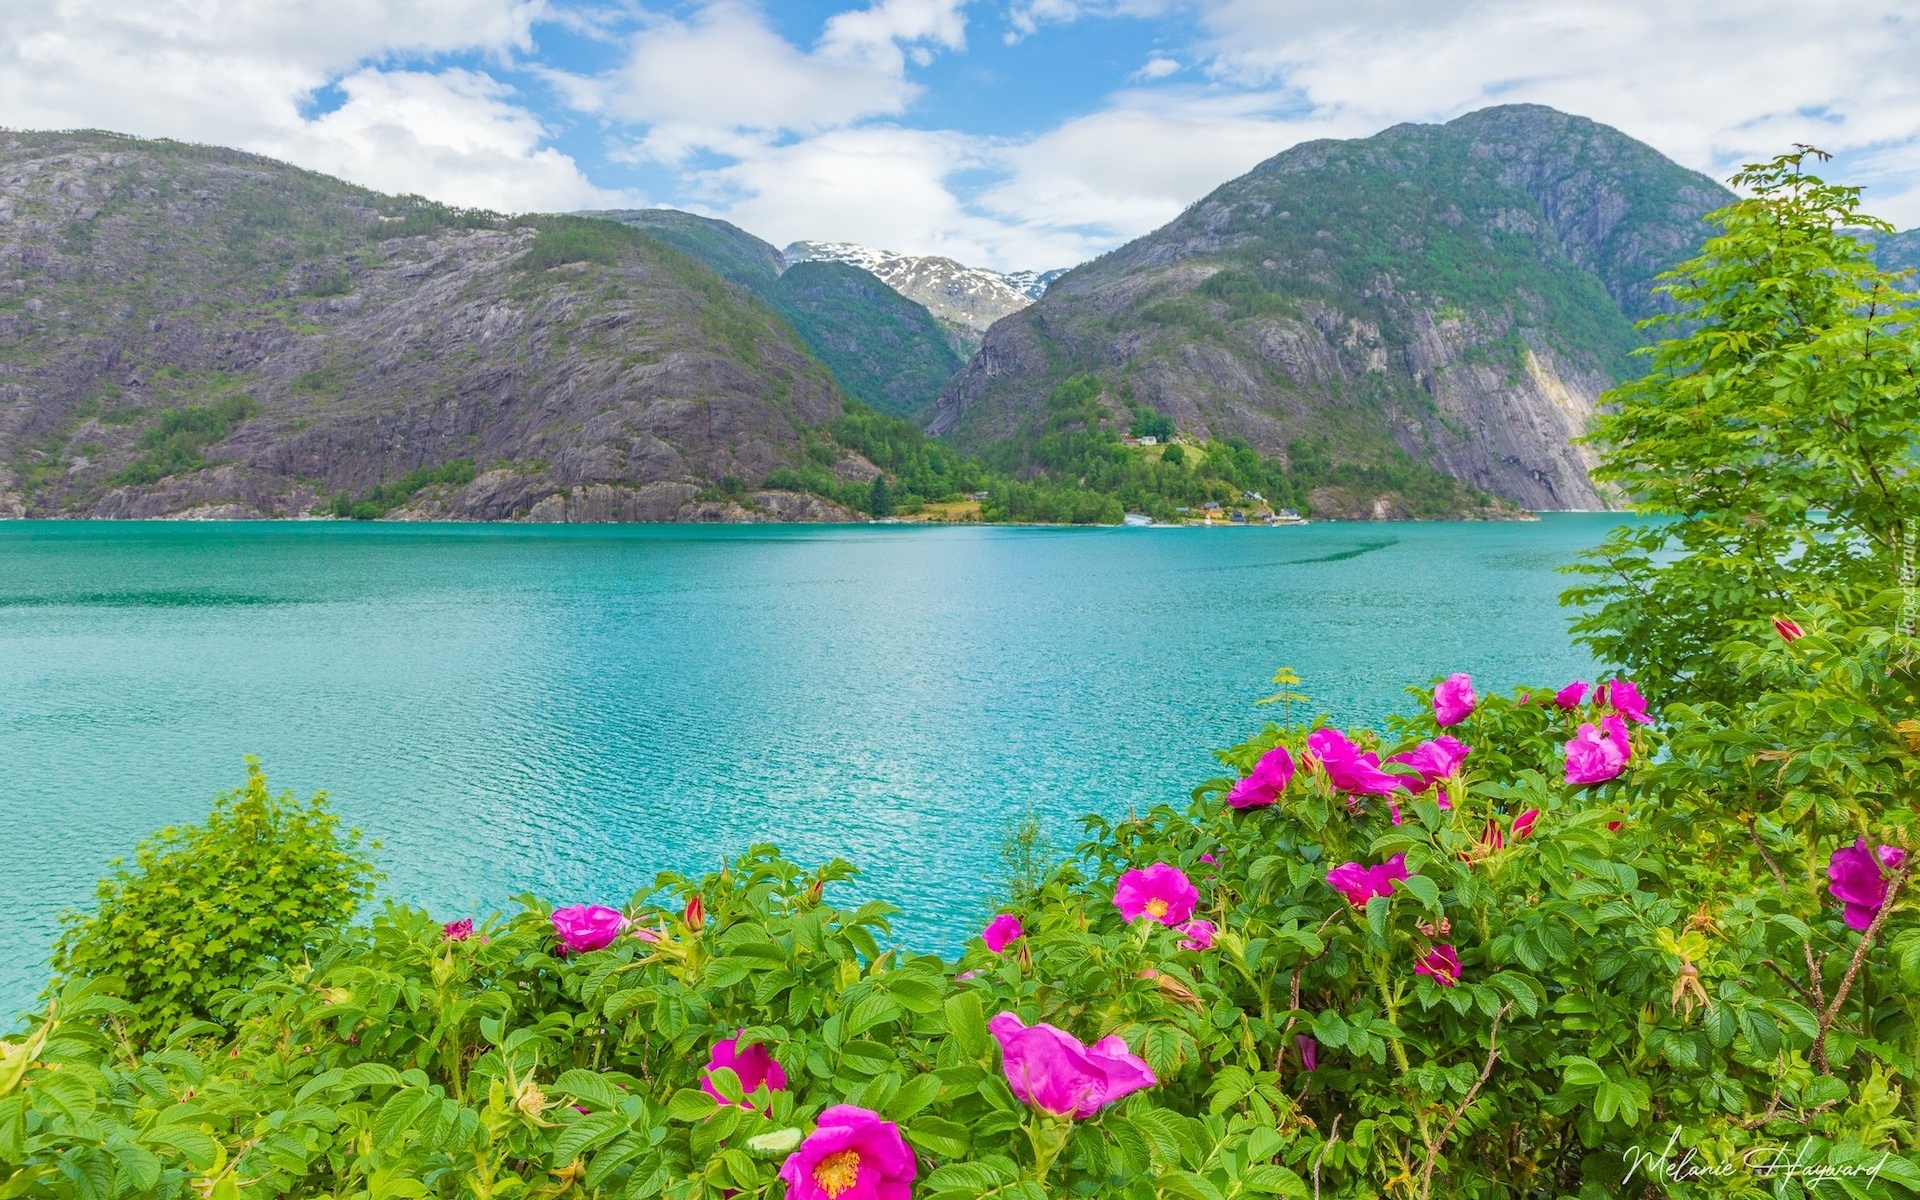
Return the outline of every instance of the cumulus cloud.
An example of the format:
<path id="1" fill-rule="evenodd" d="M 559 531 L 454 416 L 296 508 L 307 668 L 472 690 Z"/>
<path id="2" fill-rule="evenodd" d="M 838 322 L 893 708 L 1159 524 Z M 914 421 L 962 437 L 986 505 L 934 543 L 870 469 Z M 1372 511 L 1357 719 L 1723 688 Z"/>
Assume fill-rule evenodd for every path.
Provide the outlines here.
<path id="1" fill-rule="evenodd" d="M 241 147 L 390 190 L 417 192 L 456 203 L 512 208 L 577 207 L 619 195 L 593 186 L 570 159 L 542 146 L 547 131 L 503 83 L 473 69 L 405 70 L 380 66 L 398 58 L 477 53 L 498 60 L 530 48 L 535 0 L 144 0 L 20 0 L 0 6 L 0 123 L 21 128 L 91 127 Z M 337 84 L 346 102 L 316 117 L 303 111 L 317 90 Z"/>
<path id="2" fill-rule="evenodd" d="M 863 119 L 901 113 L 922 91 L 906 75 L 907 62 L 936 48 L 956 50 L 964 48 L 963 0 L 886 0 L 830 17 L 814 47 L 803 51 L 771 29 L 762 10 L 737 0 L 717 0 L 686 19 L 652 18 L 632 39 L 627 59 L 619 69 L 596 78 L 568 77 L 559 80 L 576 103 L 589 111 L 648 127 L 636 148 L 640 154 L 663 162 L 676 163 L 703 149 L 734 154 L 782 133 L 819 133 Z"/>
<path id="3" fill-rule="evenodd" d="M 1333 124 L 1379 127 L 1406 120 L 1444 120 L 1493 103 L 1536 102 L 1588 116 L 1620 128 L 1689 166 L 1723 177 L 1742 162 L 1771 156 L 1800 141 L 1842 153 L 1841 170 L 1904 161 L 1895 147 L 1911 146 L 1920 126 L 1920 16 L 1906 0 L 1869 0 L 1846 6 L 1790 0 L 1556 0 L 1482 0 L 1472 3 L 1355 0 L 1337 7 L 1294 0 L 1211 0 L 1202 13 L 1212 74 L 1222 85 L 1247 90 L 1286 89 L 1298 95 L 1310 113 Z M 1909 225 L 1920 223 L 1910 168 L 1902 168 L 1874 188 L 1868 199 Z"/>

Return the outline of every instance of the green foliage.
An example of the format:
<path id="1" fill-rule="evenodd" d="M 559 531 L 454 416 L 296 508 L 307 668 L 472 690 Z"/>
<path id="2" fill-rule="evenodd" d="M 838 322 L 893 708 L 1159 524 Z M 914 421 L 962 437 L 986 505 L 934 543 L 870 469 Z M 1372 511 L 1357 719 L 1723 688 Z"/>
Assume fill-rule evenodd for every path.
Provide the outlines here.
<path id="1" fill-rule="evenodd" d="M 926 308 L 896 292 L 870 273 L 847 264 L 824 262 L 796 263 L 761 291 L 765 300 L 785 318 L 824 366 L 830 370 L 845 393 L 879 412 L 905 417 L 929 405 L 963 364 Z"/>
<path id="2" fill-rule="evenodd" d="M 545 215 L 523 219 L 522 223 L 533 226 L 538 232 L 529 247 L 514 262 L 515 269 L 535 271 L 572 263 L 615 265 L 631 261 L 636 257 L 636 247 L 647 245 L 650 240 L 640 231 L 616 222 L 584 217 Z"/>
<path id="3" fill-rule="evenodd" d="M 344 492 L 335 496 L 329 509 L 335 517 L 362 520 L 373 520 L 406 503 L 419 491 L 430 486 L 463 487 L 477 476 L 477 468 L 471 460 L 460 459 L 430 467 L 419 468 L 396 480 L 379 486 L 356 497 Z"/>
<path id="4" fill-rule="evenodd" d="M 893 511 L 893 501 L 884 474 L 875 476 L 870 487 L 866 508 L 869 513 L 876 518 L 883 518 L 891 515 Z"/>
<path id="5" fill-rule="evenodd" d="M 1172 437 L 1176 430 L 1175 423 L 1170 416 L 1144 406 L 1137 405 L 1132 408 L 1132 419 L 1129 432 L 1135 438 L 1150 437 L 1164 440 Z"/>
<path id="6" fill-rule="evenodd" d="M 243 1197 L 330 1195 L 526 1196 L 564 1180 L 581 1198 L 782 1196 L 774 1172 L 827 1105 L 855 1103 L 899 1124 L 919 1161 L 918 1195 L 1045 1198 L 1276 1195 L 1346 1200 L 1638 1195 L 1668 1138 L 1706 1164 L 1780 1147 L 1804 1165 L 1856 1168 L 1847 1195 L 1892 1200 L 1920 1184 L 1912 1095 L 1920 955 L 1904 869 L 1893 872 L 1888 916 L 1863 935 L 1848 928 L 1824 886 L 1827 856 L 1858 835 L 1920 851 L 1920 822 L 1909 803 L 1920 774 L 1904 725 L 1920 714 L 1920 690 L 1884 629 L 1820 613 L 1808 638 L 1728 648 L 1750 698 L 1736 706 L 1670 704 L 1665 728 L 1636 728 L 1628 773 L 1596 788 L 1561 784 L 1562 745 L 1599 710 L 1561 710 L 1543 688 L 1487 698 L 1452 733 L 1474 747 L 1440 809 L 1431 790 L 1398 806 L 1335 791 L 1324 771 L 1304 767 L 1271 806 L 1235 811 L 1222 793 L 1276 744 L 1301 755 L 1312 724 L 1276 725 L 1219 756 L 1228 769 L 1181 808 L 1162 806 L 1120 822 L 1088 818 L 1089 841 L 1048 869 L 1017 853 L 1023 941 L 995 956 L 976 941 L 957 963 L 892 949 L 885 903 L 836 908 L 826 892 L 853 872 L 837 861 L 808 873 L 762 845 L 700 879 L 661 874 L 623 907 L 639 930 L 598 951 L 562 954 L 540 900 L 453 941 L 427 912 L 391 905 L 364 928 L 317 927 L 303 953 L 218 998 L 219 1026 L 186 1023 L 131 1054 L 109 1037 L 139 1011 L 74 977 L 0 1069 L 0 1185 L 22 1196 L 183 1196 L 183 1184 Z M 1152 1066 L 1158 1082 L 1085 1120 L 1059 1123 L 1015 1099 L 987 1019 L 1007 1011 L 1088 1041 L 1116 1036 Z M 1120 874 L 1157 861 L 1181 868 L 1200 889 L 1196 916 L 1217 926 L 1211 949 L 1191 949 L 1188 930 L 1123 920 L 1111 900 Z M 786 1072 L 786 1090 L 744 1097 L 738 1076 L 702 1070 L 716 1040 L 765 1044 Z M 1330 867 L 1403 855 L 1410 878 L 1361 909 L 1324 882 Z M 1386 756 L 1439 733 L 1420 690 L 1421 713 L 1351 736 Z M 1454 946 L 1463 967 L 1456 987 L 1412 970 L 1436 942 Z M 382 1191 L 405 1179 L 432 1183 L 419 1193 Z M 1525 809 L 1540 813 L 1528 836 L 1513 825 Z M 1720 1194 L 1669 1183 L 1678 1198 Z"/>
<path id="7" fill-rule="evenodd" d="M 1766 628 L 1769 617 L 1825 601 L 1852 608 L 1897 583 L 1914 554 L 1912 517 L 1920 508 L 1915 449 L 1920 427 L 1920 299 L 1874 265 L 1852 230 L 1886 233 L 1888 226 L 1859 212 L 1859 189 L 1828 184 L 1803 170 L 1816 151 L 1804 150 L 1747 169 L 1734 179 L 1753 193 L 1708 218 L 1721 230 L 1694 259 L 1662 277 L 1677 311 L 1646 323 L 1671 335 L 1650 352 L 1651 372 L 1607 394 L 1593 439 L 1605 448 L 1596 478 L 1620 487 L 1641 512 L 1664 519 L 1618 529 L 1577 569 L 1588 581 L 1568 593 L 1567 601 L 1592 607 L 1575 629 L 1603 658 L 1624 664 L 1658 686 L 1728 700 L 1735 685 L 1718 647 Z"/>
<path id="8" fill-rule="evenodd" d="M 218 797 L 204 824 L 164 828 L 138 845 L 134 870 L 121 869 L 100 884 L 92 914 L 70 914 L 54 952 L 55 987 L 85 979 L 117 979 L 131 1007 L 119 1016 L 116 1024 L 137 1043 L 145 1043 L 185 1022 L 212 1016 L 211 998 L 223 990 L 247 986 L 270 969 L 290 966 L 328 933 L 345 924 L 373 890 L 372 867 L 361 851 L 358 831 L 342 836 L 322 794 L 302 804 L 289 792 L 274 796 L 258 763 L 249 757 L 246 785 Z"/>
<path id="9" fill-rule="evenodd" d="M 259 406 L 246 394 L 233 394 L 214 404 L 163 411 L 138 441 L 144 455 L 113 476 L 112 482 L 117 485 L 150 484 L 166 477 L 198 470 L 206 466 L 204 450 L 229 436 L 235 426 L 254 414 Z"/>

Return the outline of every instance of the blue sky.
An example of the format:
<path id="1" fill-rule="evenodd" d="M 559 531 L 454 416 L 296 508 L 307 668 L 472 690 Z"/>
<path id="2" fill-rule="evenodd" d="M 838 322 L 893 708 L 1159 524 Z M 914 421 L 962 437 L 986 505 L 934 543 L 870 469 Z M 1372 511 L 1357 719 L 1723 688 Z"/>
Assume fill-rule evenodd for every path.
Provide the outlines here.
<path id="1" fill-rule="evenodd" d="M 1869 203 L 1902 227 L 1920 225 L 1920 13 L 1913 0 L 1556 0 L 785 0 L 12 0 L 0 6 L 0 125 L 18 128 L 90 127 L 240 146 L 385 189 L 513 211 L 666 204 L 729 218 L 771 241 L 846 240 L 1006 269 L 1070 265 L 1152 229 L 1225 180 L 1305 138 L 1366 136 L 1398 121 L 1442 121 L 1491 103 L 1538 101 L 1614 124 L 1688 165 L 1723 178 L 1739 163 L 1806 141 L 1840 152 L 1832 175 L 1868 185 Z"/>

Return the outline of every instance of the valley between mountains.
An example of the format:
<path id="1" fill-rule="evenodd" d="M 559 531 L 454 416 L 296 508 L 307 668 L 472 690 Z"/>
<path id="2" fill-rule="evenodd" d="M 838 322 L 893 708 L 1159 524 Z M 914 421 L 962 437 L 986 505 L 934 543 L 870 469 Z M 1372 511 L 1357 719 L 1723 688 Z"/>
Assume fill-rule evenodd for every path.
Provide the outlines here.
<path id="1" fill-rule="evenodd" d="M 509 217 L 386 195 L 246 153 L 94 132 L 0 132 L 0 517 L 334 517 L 558 521 L 853 520 L 870 516 L 1107 522 L 1133 510 L 1167 520 L 1295 508 L 1316 517 L 1499 517 L 1612 504 L 1586 477 L 1592 454 L 1576 442 L 1603 391 L 1631 373 L 1659 273 L 1694 253 L 1730 192 L 1614 129 L 1546 108 L 1514 105 L 1356 140 L 1298 145 L 1218 188 L 1165 227 L 1079 267 L 1006 273 L 842 243 L 770 244 L 724 221 L 663 209 Z M 1890 267 L 1920 265 L 1920 230 L 1887 239 L 1876 253 Z"/>

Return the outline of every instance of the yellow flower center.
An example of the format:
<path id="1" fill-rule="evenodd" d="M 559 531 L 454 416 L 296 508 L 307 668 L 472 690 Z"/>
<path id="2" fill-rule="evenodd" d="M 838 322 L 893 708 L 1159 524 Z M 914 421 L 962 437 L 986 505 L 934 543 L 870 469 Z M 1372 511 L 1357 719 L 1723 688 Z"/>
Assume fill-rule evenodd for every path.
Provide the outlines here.
<path id="1" fill-rule="evenodd" d="M 1159 898 L 1149 899 L 1143 908 L 1146 914 L 1156 919 L 1164 918 L 1169 910 L 1168 902 Z"/>
<path id="2" fill-rule="evenodd" d="M 812 1173 L 814 1181 L 824 1189 L 830 1200 L 836 1200 L 843 1193 L 852 1189 L 857 1181 L 860 1163 L 858 1152 L 851 1150 L 844 1150 L 826 1156 L 817 1163 Z"/>

